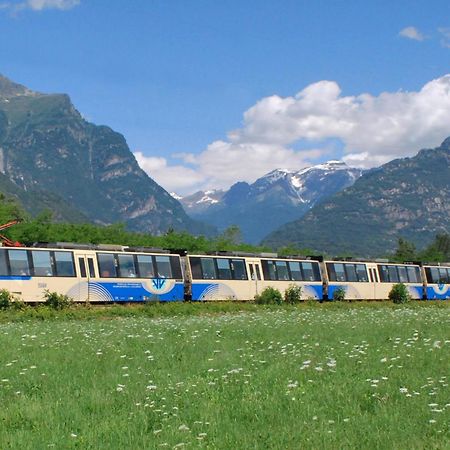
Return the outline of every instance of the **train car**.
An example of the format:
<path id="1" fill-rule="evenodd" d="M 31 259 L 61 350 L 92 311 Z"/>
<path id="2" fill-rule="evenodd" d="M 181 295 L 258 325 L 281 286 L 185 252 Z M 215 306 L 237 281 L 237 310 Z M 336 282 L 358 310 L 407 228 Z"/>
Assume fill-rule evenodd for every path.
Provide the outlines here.
<path id="1" fill-rule="evenodd" d="M 260 293 L 269 286 L 279 289 L 282 295 L 288 286 L 294 284 L 302 287 L 302 299 L 312 299 L 323 300 L 323 283 L 318 261 L 286 259 L 258 256 L 242 256 L 230 254 L 231 255 L 186 255 L 186 274 L 188 286 L 188 297 L 194 301 L 225 300 L 253 300 L 256 294 Z"/>
<path id="2" fill-rule="evenodd" d="M 388 295 L 394 284 L 399 283 L 404 283 L 407 287 L 412 299 L 422 299 L 424 295 L 423 286 L 420 269 L 419 265 L 407 264 L 394 264 L 390 263 L 335 261 L 325 261 L 325 265 L 327 292 L 328 299 L 332 300 L 336 290 L 340 288 L 344 290 L 346 299 L 363 300 L 383 300 L 388 298 Z"/>
<path id="3" fill-rule="evenodd" d="M 28 302 L 36 302 L 43 301 L 46 290 L 70 296 L 74 301 L 98 303 L 110 302 L 179 301 L 184 300 L 184 283 L 179 255 L 173 255 L 132 250 L 125 247 L 111 246 L 91 246 L 55 244 L 51 246 L 25 248 L 0 248 L 0 289 L 6 289 L 21 300 Z"/>
<path id="4" fill-rule="evenodd" d="M 450 264 L 446 264 L 444 265 L 424 265 L 423 270 L 425 283 L 426 297 L 429 300 L 439 300 L 450 299 Z"/>

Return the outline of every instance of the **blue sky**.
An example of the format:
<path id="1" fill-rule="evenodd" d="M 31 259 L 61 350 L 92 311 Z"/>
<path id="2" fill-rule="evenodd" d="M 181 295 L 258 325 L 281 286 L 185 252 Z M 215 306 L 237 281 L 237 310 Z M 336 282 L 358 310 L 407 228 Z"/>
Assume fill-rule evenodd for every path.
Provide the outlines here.
<path id="1" fill-rule="evenodd" d="M 343 158 L 350 164 L 370 167 L 399 156 L 413 155 L 420 147 L 438 145 L 450 132 L 450 79 L 444 76 L 450 72 L 450 1 L 294 1 L 134 0 L 129 2 L 114 0 L 0 0 L 0 73 L 35 90 L 68 93 L 83 116 L 96 124 L 106 124 L 123 134 L 142 167 L 166 189 L 186 193 L 201 188 L 226 187 L 238 180 L 252 181 L 272 169 L 283 167 L 294 169 L 331 158 Z"/>

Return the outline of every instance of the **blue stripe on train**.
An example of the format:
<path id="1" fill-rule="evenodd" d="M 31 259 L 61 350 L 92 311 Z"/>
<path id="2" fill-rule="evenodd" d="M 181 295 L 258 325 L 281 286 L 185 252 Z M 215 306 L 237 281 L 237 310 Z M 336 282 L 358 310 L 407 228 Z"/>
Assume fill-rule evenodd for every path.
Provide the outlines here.
<path id="1" fill-rule="evenodd" d="M 441 300 L 450 299 L 450 285 L 440 284 L 442 285 L 431 286 L 427 286 L 426 292 L 428 301 L 429 300 L 439 299 Z"/>
<path id="2" fill-rule="evenodd" d="M 31 280 L 31 276 L 27 276 L 23 275 L 25 276 L 0 276 L 0 280 L 10 281 L 25 280 Z"/>
<path id="3" fill-rule="evenodd" d="M 155 292 L 151 292 L 144 287 L 140 282 L 134 282 L 114 283 L 102 282 L 100 283 L 90 283 L 90 285 L 94 290 L 96 286 L 100 286 L 106 291 L 105 294 L 109 296 L 109 301 L 143 302 L 146 301 L 159 301 L 163 302 L 174 301 L 184 301 L 184 286 L 182 282 L 178 282 L 167 292 L 159 293 Z"/>

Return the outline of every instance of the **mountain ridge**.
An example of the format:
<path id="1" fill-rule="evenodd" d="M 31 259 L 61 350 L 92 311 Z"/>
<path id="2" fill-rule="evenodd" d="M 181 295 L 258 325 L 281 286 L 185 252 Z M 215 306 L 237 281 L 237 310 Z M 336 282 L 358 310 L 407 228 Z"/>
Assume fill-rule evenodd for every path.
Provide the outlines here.
<path id="1" fill-rule="evenodd" d="M 395 250 L 399 236 L 412 241 L 419 248 L 423 248 L 438 233 L 449 233 L 450 219 L 450 138 L 446 138 L 439 147 L 432 149 L 422 149 L 413 157 L 396 159 L 378 168 L 365 173 L 350 187 L 336 194 L 313 208 L 302 218 L 287 224 L 272 232 L 263 240 L 264 244 L 274 247 L 287 244 L 310 248 L 315 251 L 334 254 L 353 253 L 370 257 L 384 255 Z"/>
<path id="2" fill-rule="evenodd" d="M 272 230 L 282 224 L 299 217 L 321 200 L 350 185 L 361 175 L 362 170 L 350 167 L 341 161 L 332 160 L 328 162 L 305 168 L 297 171 L 285 169 L 276 169 L 261 177 L 251 184 L 244 182 L 237 182 L 226 191 L 219 190 L 201 191 L 180 199 L 186 211 L 192 217 L 215 226 L 221 231 L 232 225 L 238 225 L 241 229 L 244 240 L 251 243 L 256 243 Z M 268 211 L 272 213 L 269 218 Z"/>
<path id="3" fill-rule="evenodd" d="M 67 94 L 43 94 L 35 92 L 2 76 L 0 80 L 0 172 L 19 188 L 30 193 L 44 191 L 56 194 L 72 207 L 93 222 L 101 224 L 124 222 L 130 230 L 160 234 L 172 228 L 197 233 L 211 229 L 189 218 L 178 201 L 173 198 L 141 169 L 122 135 L 104 125 L 96 125 L 86 121 L 76 109 Z"/>

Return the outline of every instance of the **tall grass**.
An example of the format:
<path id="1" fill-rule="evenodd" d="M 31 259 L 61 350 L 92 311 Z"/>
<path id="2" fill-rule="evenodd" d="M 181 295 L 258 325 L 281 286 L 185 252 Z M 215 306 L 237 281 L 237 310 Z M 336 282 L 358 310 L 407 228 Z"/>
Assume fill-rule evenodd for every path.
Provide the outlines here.
<path id="1" fill-rule="evenodd" d="M 6 313 L 0 326 L 0 448 L 28 449 L 59 448 L 246 448 L 444 448 L 448 443 L 450 411 L 448 377 L 449 345 L 449 304 L 394 306 L 387 304 L 341 304 L 288 307 L 259 307 L 255 305 L 169 305 L 128 308 L 119 307 L 74 309 L 68 312 L 52 311 L 52 317 L 43 316 L 44 308 L 33 309 L 33 313 Z"/>

